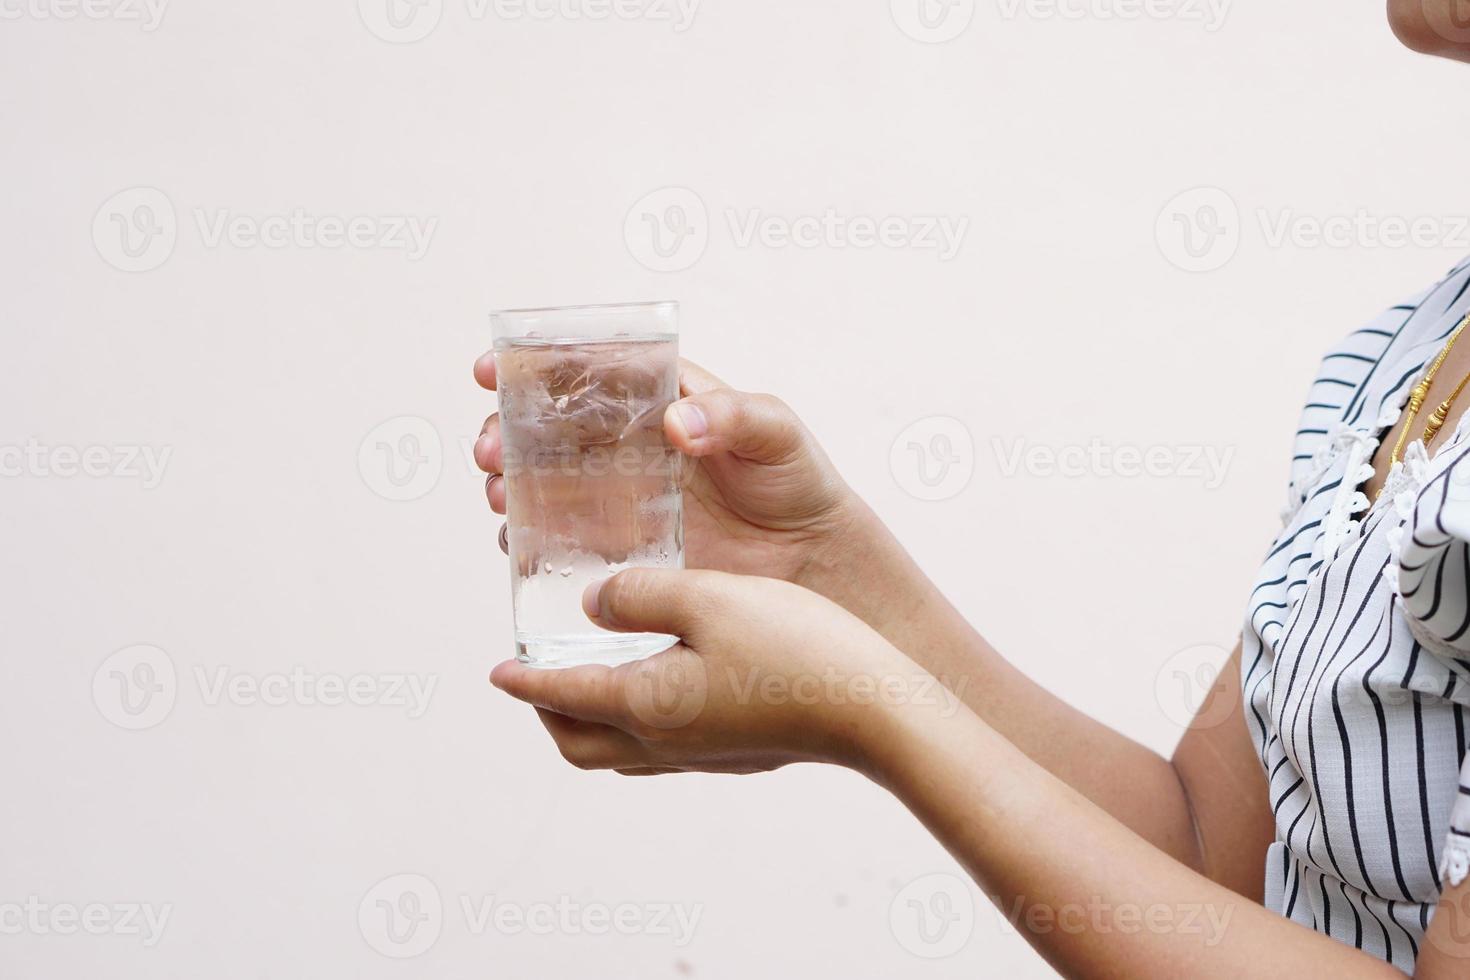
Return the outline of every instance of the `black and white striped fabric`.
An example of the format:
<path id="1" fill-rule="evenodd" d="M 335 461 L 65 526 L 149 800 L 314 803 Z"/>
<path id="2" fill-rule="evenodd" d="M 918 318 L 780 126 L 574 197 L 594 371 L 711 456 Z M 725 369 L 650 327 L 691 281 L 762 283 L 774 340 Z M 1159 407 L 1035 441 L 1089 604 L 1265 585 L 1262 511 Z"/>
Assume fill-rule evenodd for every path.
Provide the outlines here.
<path id="1" fill-rule="evenodd" d="M 1470 787 L 1470 766 L 1465 775 L 1470 680 L 1470 420 L 1440 438 L 1433 458 L 1412 442 L 1376 504 L 1361 492 L 1382 438 L 1395 423 L 1409 392 L 1470 308 L 1469 260 L 1434 287 L 1348 337 L 1324 359 L 1299 426 L 1283 529 L 1266 557 L 1248 606 L 1242 671 L 1247 721 L 1269 779 L 1278 837 L 1267 854 L 1267 906 L 1410 972 L 1442 890 L 1470 871 Z"/>

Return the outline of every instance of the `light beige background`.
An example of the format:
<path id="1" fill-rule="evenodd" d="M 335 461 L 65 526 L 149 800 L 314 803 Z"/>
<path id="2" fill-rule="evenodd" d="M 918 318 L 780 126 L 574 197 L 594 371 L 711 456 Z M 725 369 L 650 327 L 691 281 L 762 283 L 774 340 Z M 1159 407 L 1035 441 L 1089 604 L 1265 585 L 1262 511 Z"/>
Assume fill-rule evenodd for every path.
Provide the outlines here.
<path id="1" fill-rule="evenodd" d="M 908 37 L 884 0 L 703 0 L 688 31 L 657 21 L 520 20 L 446 0 L 437 29 L 415 44 L 380 40 L 352 3 L 173 1 L 154 30 L 117 18 L 42 19 L 66 0 L 9 0 L 0 24 L 0 326 L 0 445 L 172 451 L 156 488 L 128 475 L 59 477 L 28 463 L 0 478 L 0 778 L 0 903 L 170 905 L 164 936 L 0 934 L 0 973 L 8 977 L 451 977 L 1048 976 L 1044 963 L 984 904 L 952 956 L 929 960 L 894 931 L 917 879 L 958 868 L 898 804 L 852 774 L 803 767 L 760 778 L 624 779 L 569 770 L 526 709 L 493 693 L 484 676 L 509 650 L 508 576 L 466 447 L 495 402 L 469 379 L 493 307 L 670 297 L 684 301 L 684 351 L 741 386 L 780 393 L 803 415 L 843 470 L 968 615 L 1025 669 L 1084 709 L 1163 752 L 1179 736 L 1180 678 L 1233 643 L 1255 562 L 1273 534 L 1298 406 L 1320 350 L 1450 267 L 1463 246 L 1272 246 L 1256 215 L 1421 217 L 1463 214 L 1463 70 L 1397 49 L 1377 4 L 1237 3 L 1214 32 L 1195 20 L 1045 17 L 981 1 L 964 33 L 942 45 Z M 956 258 L 916 249 L 739 246 L 726 212 L 796 218 L 832 209 L 848 217 L 963 216 L 971 225 Z M 260 219 L 297 208 L 317 217 L 408 215 L 438 223 L 421 260 L 391 249 L 210 246 L 195 211 Z M 1222 486 L 1196 476 L 1004 474 L 995 445 L 1061 448 L 1096 440 L 1109 447 L 1200 446 L 1234 454 Z M 475 933 L 459 902 L 489 897 L 512 904 L 699 908 L 692 942 L 651 930 L 629 935 Z M 198 675 L 419 675 L 437 683 L 427 709 L 207 699 Z M 437 941 L 416 959 L 378 953 L 357 921 L 375 883 L 402 872 L 427 876 L 446 905 Z M 707 209 L 708 249 L 687 270 L 653 272 L 624 223 L 635 203 L 666 186 L 691 189 Z M 1187 273 L 1157 219 L 1177 194 L 1218 187 L 1237 208 L 1238 252 L 1218 270 Z M 142 643 L 164 650 L 178 677 L 168 717 L 138 732 L 114 725 L 107 658 Z M 972 441 L 949 453 L 974 479 L 947 500 L 916 499 L 916 470 L 889 461 L 900 432 L 931 416 L 954 416 Z M 116 234 L 104 202 L 135 186 L 166 194 L 178 240 L 157 269 L 120 272 Z M 395 489 L 384 457 L 418 438 L 419 482 Z"/>

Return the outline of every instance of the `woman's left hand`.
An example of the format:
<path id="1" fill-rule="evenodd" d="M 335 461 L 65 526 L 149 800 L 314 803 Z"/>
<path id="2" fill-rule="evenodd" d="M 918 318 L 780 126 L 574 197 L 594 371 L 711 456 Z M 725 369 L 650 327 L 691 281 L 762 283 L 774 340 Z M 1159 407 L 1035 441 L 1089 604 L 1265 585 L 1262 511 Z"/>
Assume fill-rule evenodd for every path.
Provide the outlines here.
<path id="1" fill-rule="evenodd" d="M 651 658 L 613 668 L 595 666 L 541 671 L 510 660 L 492 671 L 492 684 L 535 707 L 565 759 L 582 769 L 613 769 L 630 776 L 689 771 L 747 773 L 770 770 L 796 761 L 828 762 L 865 770 L 874 738 L 881 738 L 886 709 L 930 698 L 942 703 L 948 695 L 929 676 L 860 620 L 826 599 L 787 582 L 715 572 L 632 569 L 587 589 L 583 605 L 591 620 L 607 629 L 626 632 L 661 632 L 683 637 L 683 642 Z"/>

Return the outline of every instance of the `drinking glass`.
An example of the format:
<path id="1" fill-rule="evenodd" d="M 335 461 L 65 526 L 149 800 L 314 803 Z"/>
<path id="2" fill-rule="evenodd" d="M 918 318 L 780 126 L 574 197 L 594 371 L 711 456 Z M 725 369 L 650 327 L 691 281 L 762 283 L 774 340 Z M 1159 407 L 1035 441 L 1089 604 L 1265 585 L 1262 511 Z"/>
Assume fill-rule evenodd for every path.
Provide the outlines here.
<path id="1" fill-rule="evenodd" d="M 594 625 L 582 611 L 581 596 L 588 585 L 629 567 L 683 568 L 682 513 L 679 454 L 666 440 L 662 426 L 666 407 L 678 398 L 677 302 L 652 303 L 501 311 L 491 314 L 503 448 L 516 653 L 519 660 L 533 666 L 551 668 L 595 664 L 615 665 L 649 656 L 670 647 L 678 638 L 664 634 L 611 632 Z"/>

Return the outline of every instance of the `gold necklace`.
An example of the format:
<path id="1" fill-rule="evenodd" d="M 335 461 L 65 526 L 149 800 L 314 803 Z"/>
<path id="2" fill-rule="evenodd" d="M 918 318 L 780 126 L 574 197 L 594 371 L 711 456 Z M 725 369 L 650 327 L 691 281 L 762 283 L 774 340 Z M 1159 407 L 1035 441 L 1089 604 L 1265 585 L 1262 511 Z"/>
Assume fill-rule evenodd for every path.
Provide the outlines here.
<path id="1" fill-rule="evenodd" d="M 1411 392 L 1407 408 L 1408 416 L 1390 457 L 1390 468 L 1400 462 L 1407 440 L 1439 369 L 1448 357 L 1457 340 L 1470 322 L 1470 315 L 1466 315 L 1452 332 L 1445 345 L 1424 376 Z M 1451 406 L 1470 382 L 1470 373 L 1467 373 L 1448 397 L 1430 414 L 1421 440 L 1427 447 L 1446 422 Z M 1384 488 L 1380 488 L 1378 496 L 1382 495 Z"/>

